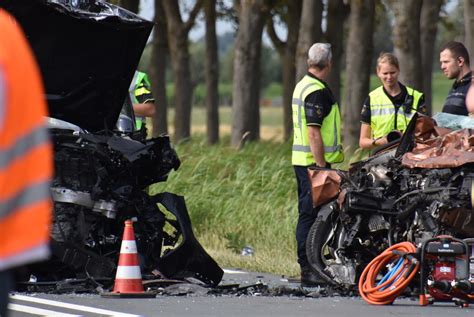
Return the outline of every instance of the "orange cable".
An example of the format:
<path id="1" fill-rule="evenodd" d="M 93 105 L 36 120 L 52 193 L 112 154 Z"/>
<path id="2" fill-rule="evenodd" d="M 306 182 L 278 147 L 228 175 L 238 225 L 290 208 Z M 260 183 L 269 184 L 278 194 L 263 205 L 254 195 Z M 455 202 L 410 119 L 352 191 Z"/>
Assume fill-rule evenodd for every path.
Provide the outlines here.
<path id="1" fill-rule="evenodd" d="M 375 305 L 382 305 L 391 304 L 404 290 L 409 284 L 419 269 L 421 263 L 406 258 L 395 273 L 386 281 L 379 285 L 376 284 L 377 275 L 385 268 L 388 263 L 393 263 L 399 259 L 401 255 L 392 252 L 396 250 L 399 253 L 416 253 L 416 248 L 411 242 L 402 242 L 388 248 L 369 263 L 364 270 L 359 280 L 359 292 L 362 297 L 367 303 Z M 410 267 L 413 269 L 409 272 Z M 407 277 L 408 272 L 410 273 Z"/>

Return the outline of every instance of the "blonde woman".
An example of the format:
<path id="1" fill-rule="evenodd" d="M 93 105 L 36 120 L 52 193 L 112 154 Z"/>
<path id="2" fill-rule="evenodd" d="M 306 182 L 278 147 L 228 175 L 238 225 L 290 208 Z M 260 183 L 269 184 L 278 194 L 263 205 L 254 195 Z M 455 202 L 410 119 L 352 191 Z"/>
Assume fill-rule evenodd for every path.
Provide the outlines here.
<path id="1" fill-rule="evenodd" d="M 426 113 L 423 93 L 402 84 L 397 80 L 400 72 L 398 59 L 392 53 L 383 53 L 378 57 L 376 71 L 382 85 L 371 92 L 364 103 L 361 114 L 361 125 L 359 142 L 359 146 L 364 149 L 371 149 L 388 143 L 387 136 L 390 132 L 395 131 L 403 132 L 406 128 L 413 114 L 417 111 L 422 113 Z"/>

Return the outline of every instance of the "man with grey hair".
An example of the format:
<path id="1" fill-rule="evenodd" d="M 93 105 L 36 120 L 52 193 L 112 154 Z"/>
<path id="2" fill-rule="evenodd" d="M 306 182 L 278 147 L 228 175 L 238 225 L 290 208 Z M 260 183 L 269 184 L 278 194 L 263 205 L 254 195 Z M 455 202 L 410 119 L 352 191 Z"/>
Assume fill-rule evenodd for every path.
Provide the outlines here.
<path id="1" fill-rule="evenodd" d="M 298 83 L 293 91 L 292 105 L 294 136 L 292 152 L 292 164 L 296 175 L 298 195 L 298 209 L 299 215 L 296 230 L 297 250 L 298 262 L 301 268 L 301 286 L 313 286 L 324 282 L 320 275 L 310 267 L 306 253 L 306 241 L 309 231 L 317 216 L 320 208 L 314 208 L 311 193 L 311 186 L 307 169 L 312 166 L 321 167 L 330 167 L 330 164 L 342 162 L 344 158 L 341 141 L 340 130 L 340 116 L 339 107 L 329 87 L 325 82 L 331 71 L 331 60 L 332 56 L 330 43 L 314 43 L 308 51 L 308 72 Z"/>

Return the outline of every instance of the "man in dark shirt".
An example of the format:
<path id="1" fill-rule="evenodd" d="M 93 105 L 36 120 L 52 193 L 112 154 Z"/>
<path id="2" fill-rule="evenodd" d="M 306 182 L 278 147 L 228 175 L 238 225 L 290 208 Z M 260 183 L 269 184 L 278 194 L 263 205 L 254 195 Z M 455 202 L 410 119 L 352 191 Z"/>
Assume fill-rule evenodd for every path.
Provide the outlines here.
<path id="1" fill-rule="evenodd" d="M 458 115 L 468 115 L 468 111 L 466 105 L 466 95 L 470 85 L 472 75 L 469 64 L 469 55 L 465 46 L 459 42 L 451 41 L 442 46 L 440 50 L 440 65 L 443 72 L 448 79 L 455 79 L 452 87 L 446 99 L 442 112 Z"/>
<path id="2" fill-rule="evenodd" d="M 340 163 L 344 157 L 340 140 L 340 118 L 339 107 L 325 80 L 330 76 L 332 55 L 329 43 L 314 43 L 308 51 L 308 72 L 297 84 L 294 89 L 292 103 L 294 131 L 292 153 L 292 163 L 297 181 L 298 201 L 298 220 L 296 229 L 297 251 L 298 260 L 301 270 L 301 285 L 306 286 L 313 286 L 325 282 L 311 267 L 306 254 L 306 242 L 309 231 L 315 221 L 320 207 L 314 208 L 311 193 L 311 186 L 307 170 L 308 166 L 330 167 L 330 163 Z"/>

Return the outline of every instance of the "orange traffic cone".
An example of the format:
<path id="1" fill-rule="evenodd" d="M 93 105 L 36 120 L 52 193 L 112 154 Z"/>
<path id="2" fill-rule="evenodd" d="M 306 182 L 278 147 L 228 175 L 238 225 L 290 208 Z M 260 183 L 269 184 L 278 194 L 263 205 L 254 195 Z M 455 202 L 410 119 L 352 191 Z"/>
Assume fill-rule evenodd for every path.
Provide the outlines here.
<path id="1" fill-rule="evenodd" d="M 140 268 L 137 253 L 137 248 L 134 236 L 133 223 L 131 220 L 126 220 L 121 247 L 119 259 L 113 291 L 110 293 L 103 293 L 102 297 L 145 297 L 147 298 L 156 296 L 156 294 L 144 292 L 142 281 Z"/>

